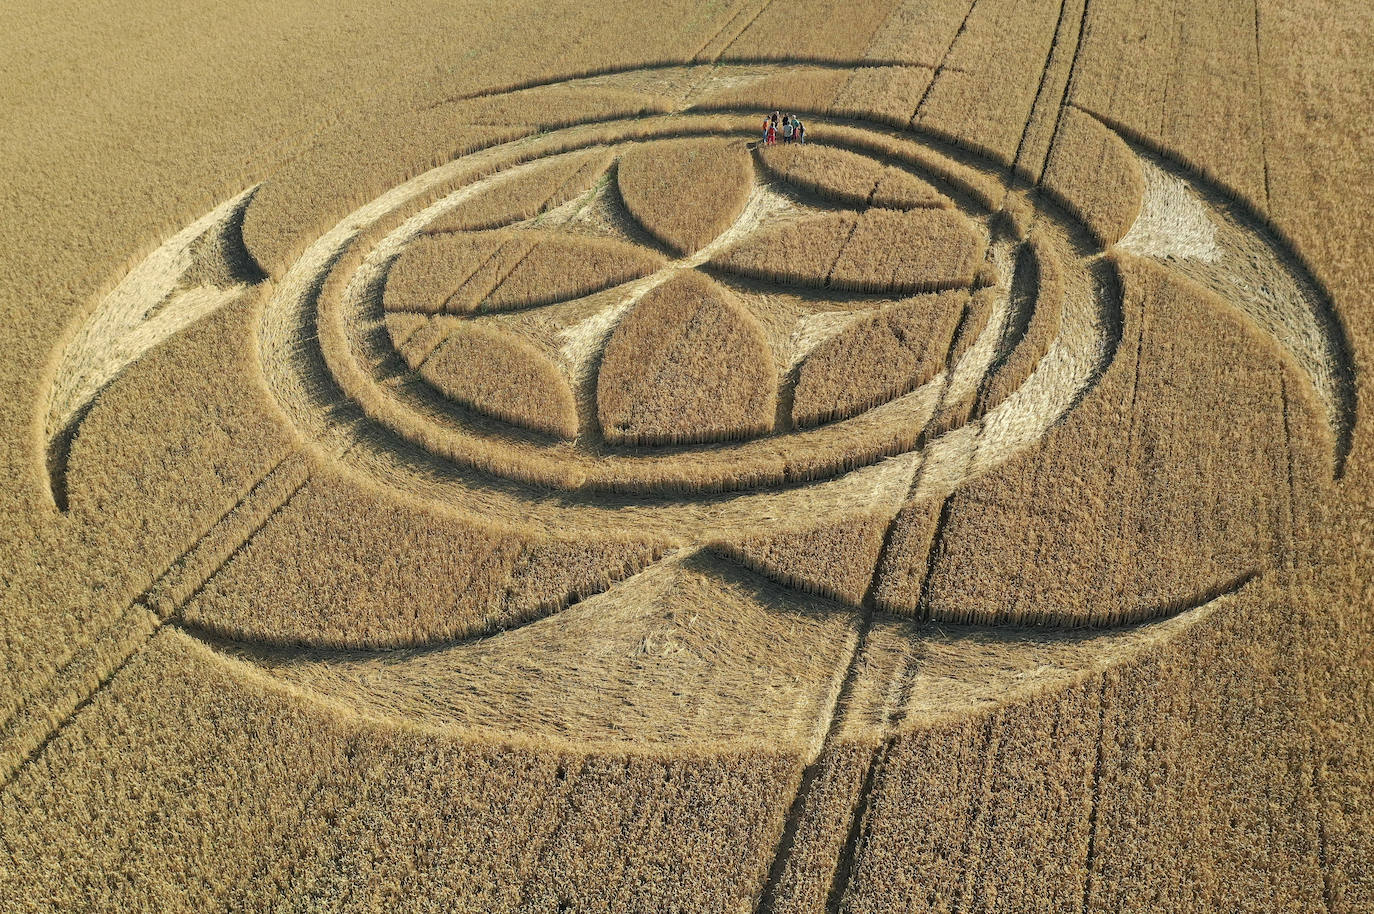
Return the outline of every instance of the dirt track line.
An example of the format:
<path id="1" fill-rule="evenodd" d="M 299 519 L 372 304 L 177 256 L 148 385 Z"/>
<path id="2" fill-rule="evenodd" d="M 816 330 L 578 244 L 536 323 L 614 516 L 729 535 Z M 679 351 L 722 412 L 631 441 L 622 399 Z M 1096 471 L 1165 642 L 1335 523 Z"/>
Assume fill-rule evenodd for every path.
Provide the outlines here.
<path id="1" fill-rule="evenodd" d="M 827 289 L 831 287 L 834 272 L 848 245 L 856 232 L 858 224 L 858 218 L 855 218 L 844 240 L 837 248 L 836 255 L 827 272 L 822 288 Z"/>
<path id="2" fill-rule="evenodd" d="M 1297 502 L 1292 432 L 1290 422 L 1289 404 L 1284 366 L 1281 361 L 1276 364 L 1276 370 L 1279 377 L 1286 462 L 1288 493 L 1287 542 L 1283 544 L 1284 550 L 1283 564 L 1291 568 L 1296 561 L 1295 546 L 1297 535 Z"/>
<path id="3" fill-rule="evenodd" d="M 773 914 L 777 901 L 777 893 L 788 862 L 794 855 L 796 833 L 811 804 L 812 789 L 836 740 L 844 718 L 844 710 L 847 705 L 862 666 L 862 660 L 875 613 L 869 605 L 864 610 L 860 625 L 836 699 L 829 710 L 825 733 L 819 752 L 806 766 L 786 818 L 784 828 L 779 840 L 763 891 L 755 908 L 756 914 Z M 872 756 L 867 763 L 871 769 Z"/>
<path id="4" fill-rule="evenodd" d="M 510 267 L 500 274 L 493 284 L 483 295 L 474 309 L 474 314 L 488 314 L 493 312 L 483 307 L 486 301 L 499 290 L 502 286 L 534 251 L 539 245 L 539 241 L 528 246 L 514 262 Z"/>
<path id="5" fill-rule="evenodd" d="M 983 820 L 992 799 L 992 785 L 1001 749 L 1000 733 L 995 725 L 1001 715 L 989 713 L 985 720 L 983 749 L 985 756 L 980 788 L 970 798 L 969 813 L 958 860 L 963 869 L 963 878 L 950 909 L 954 912 L 961 912 L 969 909 L 968 901 L 973 897 L 976 886 L 976 876 L 970 865 L 975 829 Z"/>
<path id="6" fill-rule="evenodd" d="M 721 66 L 749 67 L 754 66 L 805 67 L 836 70 L 873 69 L 888 67 L 921 67 L 934 70 L 933 62 L 900 57 L 840 58 L 800 55 L 784 57 L 747 56 L 741 55 L 725 60 L 704 61 L 689 58 L 667 59 L 630 65 L 606 66 L 574 71 L 491 87 L 470 93 L 445 96 L 418 107 L 416 111 L 427 111 L 458 102 L 488 98 L 531 89 L 544 88 L 600 77 L 615 76 L 631 73 L 693 68 L 705 64 L 715 63 Z M 952 72 L 967 72 L 960 68 L 946 67 Z"/>
<path id="7" fill-rule="evenodd" d="M 139 652 L 166 623 L 176 617 L 183 606 L 283 508 L 308 480 L 308 467 L 299 452 L 292 452 L 283 458 L 209 527 L 100 633 L 77 650 L 0 728 L 0 792 L 9 788 L 18 777 Z M 275 489 L 290 489 L 284 496 Z"/>
<path id="8" fill-rule="evenodd" d="M 934 69 L 931 79 L 916 106 L 911 117 L 908 122 L 908 128 L 914 128 L 920 115 L 935 87 L 941 75 L 948 69 L 948 63 L 953 50 L 959 39 L 966 29 L 970 18 L 977 5 L 978 0 L 972 0 L 964 18 L 943 55 L 941 61 Z"/>
<path id="9" fill-rule="evenodd" d="M 1045 165 L 1047 164 L 1056 139 L 1059 134 L 1064 112 L 1071 104 L 1070 100 L 1079 57 L 1087 30 L 1088 16 L 1091 0 L 1084 0 L 1082 12 L 1074 49 L 1053 130 L 1050 135 L 1050 141 L 1046 151 Z"/>
<path id="10" fill-rule="evenodd" d="M 62 713 L 55 725 L 45 728 L 38 722 L 34 722 L 21 734 L 12 738 L 19 743 L 6 751 L 4 761 L 9 766 L 0 785 L 0 793 L 7 791 L 27 767 L 43 754 L 44 750 L 75 720 L 77 715 L 95 699 L 110 681 L 130 662 L 161 628 L 162 622 L 140 604 L 135 603 L 114 624 L 101 631 L 103 635 L 127 620 L 145 625 L 147 629 L 139 633 L 142 637 L 123 655 L 113 667 L 98 674 L 96 684 L 78 698 L 71 708 Z M 92 644 L 63 669 L 62 673 L 77 672 L 74 667 L 84 667 L 100 662 Z M 32 717 L 27 706 L 14 717 L 22 727 L 25 722 L 19 717 Z M 22 744 L 34 737 L 39 737 L 33 746 L 26 747 Z"/>
<path id="11" fill-rule="evenodd" d="M 489 255 L 478 263 L 461 281 L 456 284 L 454 291 L 447 296 L 438 313 L 461 313 L 456 310 L 450 308 L 450 304 L 462 292 L 464 287 L 486 267 L 497 259 L 503 249 L 510 241 L 498 241 Z M 435 234 L 449 234 L 445 232 Z"/>
<path id="12" fill-rule="evenodd" d="M 1080 910 L 1081 914 L 1087 914 L 1089 907 L 1094 880 L 1093 866 L 1096 861 L 1099 812 L 1104 755 L 1106 674 L 1101 672 L 1099 695 L 1099 726 L 1096 757 L 1092 773 L 1092 783 L 1088 824 L 1088 838 L 1083 867 L 1083 889 Z"/>
<path id="13" fill-rule="evenodd" d="M 850 814 L 851 820 L 845 843 L 842 848 L 833 872 L 826 902 L 826 914 L 838 914 L 851 882 L 859 845 L 863 836 L 868 811 L 877 779 L 886 762 L 892 744 L 891 739 L 872 751 L 867 762 L 862 787 Z"/>
<path id="14" fill-rule="evenodd" d="M 807 764 L 789 810 L 762 893 L 755 908 L 756 914 L 774 914 L 782 878 L 795 850 L 796 833 L 810 806 L 813 786 L 837 741 L 857 681 L 862 671 L 867 644 L 876 616 L 875 595 L 879 572 L 889 549 L 899 510 L 890 518 L 863 604 L 859 630 L 834 702 L 830 708 L 825 734 L 815 758 Z M 875 779 L 874 769 L 886 755 L 890 741 L 871 750 L 864 765 L 862 788 L 849 812 L 850 819 L 845 841 L 832 869 L 825 903 L 827 912 L 835 914 L 848 886 L 857 847 Z"/>
<path id="15" fill-rule="evenodd" d="M 711 36 L 707 41 L 703 43 L 691 57 L 692 61 L 700 64 L 713 63 L 716 58 L 704 59 L 703 56 L 709 48 L 716 44 L 734 22 L 742 16 L 752 0 L 742 0 L 734 10 Z M 719 51 L 714 57 L 719 57 Z"/>
<path id="16" fill-rule="evenodd" d="M 743 36 L 772 4 L 773 0 L 766 0 L 755 14 L 750 19 L 740 31 L 736 33 L 724 47 L 716 55 L 712 62 L 717 62 L 733 45 L 739 38 Z"/>
<path id="17" fill-rule="evenodd" d="M 1314 810 L 1316 838 L 1314 851 L 1322 882 L 1322 897 L 1326 914 L 1337 914 L 1336 891 L 1330 860 L 1330 838 L 1327 820 L 1327 805 L 1324 799 L 1327 791 L 1323 789 L 1323 775 L 1324 765 L 1319 764 L 1318 733 L 1316 728 L 1308 728 L 1308 739 L 1309 763 L 1311 767 L 1309 783 Z M 1304 675 L 1304 690 L 1311 690 L 1310 668 Z"/>
<path id="18" fill-rule="evenodd" d="M 1137 405 L 1141 375 L 1141 360 L 1144 353 L 1143 344 L 1147 334 L 1148 309 L 1142 301 L 1137 310 L 1135 357 L 1129 403 L 1126 410 L 1126 434 L 1124 447 L 1121 451 L 1123 468 L 1131 467 L 1138 437 L 1138 429 L 1141 424 L 1137 412 Z M 1127 542 L 1126 531 L 1139 502 L 1133 490 L 1121 501 L 1116 540 L 1119 549 Z M 1112 577 L 1106 605 L 1113 605 L 1117 599 L 1119 565 Z"/>
<path id="19" fill-rule="evenodd" d="M 1257 106 L 1260 131 L 1261 158 L 1264 180 L 1265 202 L 1265 212 L 1267 216 L 1272 210 L 1272 202 L 1267 151 L 1267 132 L 1261 46 L 1259 0 L 1255 0 L 1254 8 L 1255 57 Z"/>
<path id="20" fill-rule="evenodd" d="M 1068 10 L 1068 0 L 1062 0 L 1055 34 L 1042 71 L 1039 84 L 1012 161 L 1012 167 L 1006 183 L 1009 189 L 1014 185 L 1017 175 L 1022 169 L 1021 163 L 1027 139 L 1045 100 L 1049 77 L 1057 58 L 1066 24 L 1066 14 Z M 1081 28 L 1075 39 L 1074 61 L 1070 65 L 1059 101 L 1059 116 L 1061 116 L 1078 49 L 1077 42 L 1081 40 Z M 1045 156 L 1032 173 L 1034 183 L 1038 183 L 1048 161 L 1050 149 L 1053 145 L 1054 134 L 1051 134 L 1050 142 L 1045 151 Z M 1056 116 L 1056 132 L 1059 120 Z"/>
<path id="21" fill-rule="evenodd" d="M 928 586 L 934 571 L 944 533 L 953 510 L 954 495 L 952 491 L 944 498 L 932 536 L 927 558 L 926 570 L 922 580 L 916 603 L 917 618 L 930 619 L 932 614 L 928 604 Z"/>

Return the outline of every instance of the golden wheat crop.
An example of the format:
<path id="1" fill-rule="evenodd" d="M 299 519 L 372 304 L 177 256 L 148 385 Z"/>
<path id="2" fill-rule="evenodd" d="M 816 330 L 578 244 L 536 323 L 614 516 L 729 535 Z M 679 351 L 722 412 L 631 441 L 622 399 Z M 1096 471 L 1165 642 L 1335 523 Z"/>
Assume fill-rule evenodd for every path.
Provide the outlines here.
<path id="1" fill-rule="evenodd" d="M 857 214 L 844 213 L 814 217 L 761 232 L 713 257 L 711 262 L 719 268 L 746 276 L 816 287 L 873 292 L 924 292 L 971 285 L 982 258 L 982 240 L 967 219 L 959 213 L 943 210 L 919 210 L 908 212 L 876 209 Z"/>
<path id="2" fill-rule="evenodd" d="M 692 139 L 648 144 L 628 151 L 620 160 L 617 172 L 617 185 L 626 207 L 652 236 L 677 252 L 690 253 L 708 244 L 739 217 L 752 189 L 753 173 L 751 160 L 742 140 L 705 140 Z"/>
<path id="3" fill-rule="evenodd" d="M 529 167 L 534 172 L 522 174 L 519 180 L 499 182 L 462 201 L 459 205 L 426 226 L 430 232 L 457 231 L 474 231 L 501 227 L 535 217 L 576 197 L 587 190 L 604 174 L 611 161 L 611 152 L 606 149 L 593 148 Z"/>
<path id="4" fill-rule="evenodd" d="M 605 589 L 654 560 L 657 554 L 652 544 L 630 541 L 599 544 L 531 539 L 508 530 L 479 525 L 467 519 L 394 501 L 317 472 L 263 531 L 185 602 L 184 617 L 189 623 L 234 638 L 266 643 L 356 647 L 413 645 L 499 629 L 546 614 Z M 376 547 L 383 542 L 390 544 L 385 556 Z"/>
<path id="5" fill-rule="evenodd" d="M 754 537 L 716 546 L 718 551 L 782 584 L 807 592 L 815 593 L 856 606 L 863 601 L 877 562 L 888 520 L 887 516 L 858 514 L 799 533 Z"/>
<path id="6" fill-rule="evenodd" d="M 441 11 L 377 4 L 231 3 L 170 10 L 118 2 L 73 15 L 17 7 L 4 43 L 0 289 L 7 347 L 0 400 L 0 910 L 886 913 L 890 911 L 1374 912 L 1370 422 L 1371 264 L 1370 11 L 1360 2 L 1148 5 L 1120 0 L 856 0 L 470 5 Z M 774 110 L 804 118 L 808 145 L 757 148 L 761 120 Z"/>
<path id="7" fill-rule="evenodd" d="M 815 145 L 783 145 L 761 148 L 760 160 L 770 171 L 790 182 L 843 204 L 901 210 L 945 205 L 946 199 L 926 182 L 902 170 L 845 150 Z"/>
<path id="8" fill-rule="evenodd" d="M 388 274 L 384 303 L 387 311 L 448 312 L 497 311 L 539 305 L 583 296 L 649 274 L 663 262 L 653 254 L 617 241 L 531 231 L 517 232 L 504 231 L 424 236 L 407 248 Z"/>
<path id="9" fill-rule="evenodd" d="M 732 301 L 725 290 L 695 271 L 679 274 L 645 295 L 619 324 L 606 347 L 597 381 L 597 410 L 602 433 L 610 442 L 629 444 L 683 443 L 747 437 L 767 431 L 774 423 L 777 381 L 772 356 L 758 321 Z"/>
<path id="10" fill-rule="evenodd" d="M 805 427 L 853 415 L 909 392 L 927 381 L 943 368 L 969 295 L 964 292 L 948 292 L 918 298 L 884 310 L 824 342 L 801 363 L 794 393 L 792 420 L 798 427 Z"/>
<path id="11" fill-rule="evenodd" d="M 1270 350 L 1258 367 L 1241 355 L 1263 345 L 1239 321 L 1163 277 L 1154 266 L 1124 262 L 1126 318 L 1122 347 L 1102 383 L 1046 441 L 1057 457 L 1017 460 L 950 497 L 935 535 L 920 609 L 935 618 L 961 622 L 985 620 L 1107 622 L 1151 616 L 1172 605 L 1190 605 L 1215 582 L 1238 582 L 1270 565 L 1278 545 L 1273 540 L 1283 505 L 1260 494 L 1287 483 L 1287 461 L 1278 451 L 1286 437 L 1279 353 Z M 1206 492 L 1207 511 L 1181 516 L 1166 509 L 1161 493 Z M 983 553 L 991 540 L 1015 535 L 1023 544 L 991 573 Z M 1180 429 L 1161 455 L 1155 430 L 1167 417 Z M 1108 434 L 1102 415 L 1126 415 L 1126 438 Z M 1037 493 L 1065 484 L 1077 493 L 1072 502 L 1045 498 Z M 1198 347 L 1227 355 L 1215 362 L 1199 357 Z M 1224 462 L 1211 457 L 1223 440 L 1230 455 Z M 1178 420 L 1183 403 L 1189 403 L 1187 425 Z M 1290 409 L 1289 429 L 1304 418 Z"/>
<path id="12" fill-rule="evenodd" d="M 1009 351 L 986 380 L 981 393 L 978 408 L 985 412 L 1000 403 L 1020 386 L 1036 367 L 1060 332 L 1066 292 L 1062 268 L 1049 242 L 1040 234 L 1034 232 L 1027 242 L 1025 252 L 1034 276 L 1034 299 L 1023 304 L 1030 314 L 1015 314 L 1016 326 L 1008 328 L 1013 338 L 1006 340 L 1005 344 Z"/>
<path id="13" fill-rule="evenodd" d="M 561 371 L 533 346 L 507 334 L 480 326 L 459 325 L 423 363 L 419 374 L 449 399 L 485 414 L 534 430 L 569 438 L 578 434 L 577 414 L 572 392 Z"/>
<path id="14" fill-rule="evenodd" d="M 1144 181 L 1138 161 L 1122 139 L 1082 111 L 1072 110 L 1065 113 L 1043 177 L 1043 186 L 1064 201 L 1084 222 L 1103 245 L 1110 245 L 1121 239 L 1136 220 L 1144 190 Z M 1098 164 L 1087 172 L 1095 175 L 1093 180 L 1083 179 L 1085 161 Z"/>

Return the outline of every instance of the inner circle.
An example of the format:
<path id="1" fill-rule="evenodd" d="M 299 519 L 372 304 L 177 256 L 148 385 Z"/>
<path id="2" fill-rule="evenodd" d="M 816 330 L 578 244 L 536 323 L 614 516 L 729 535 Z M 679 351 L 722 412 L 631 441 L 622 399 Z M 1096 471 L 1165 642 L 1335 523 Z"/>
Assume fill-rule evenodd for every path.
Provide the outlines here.
<path id="1" fill-rule="evenodd" d="M 1076 300 L 1075 333 L 1053 345 L 1044 360 L 1060 378 L 1030 378 L 1019 392 L 976 423 L 928 434 L 929 420 L 954 388 L 978 384 L 997 353 L 1019 238 L 1000 234 L 995 222 L 954 185 L 953 198 L 987 227 L 1001 310 L 954 367 L 907 394 L 846 420 L 739 441 L 654 448 L 652 454 L 610 444 L 560 441 L 415 395 L 415 379 L 401 380 L 381 304 L 388 268 L 419 232 L 457 199 L 530 163 L 607 142 L 608 125 L 559 131 L 542 139 L 536 148 L 499 147 L 434 169 L 361 208 L 317 241 L 289 272 L 266 308 L 261 336 L 265 351 L 282 344 L 271 323 L 285 319 L 316 326 L 323 361 L 343 397 L 362 412 L 356 424 L 319 421 L 319 404 L 302 403 L 300 379 L 268 377 L 292 415 L 315 427 L 313 445 L 391 484 L 458 505 L 480 504 L 521 520 L 590 504 L 623 520 L 640 507 L 654 515 L 668 508 L 683 516 L 663 522 L 707 530 L 729 525 L 748 529 L 751 517 L 766 517 L 790 488 L 805 484 L 804 502 L 820 509 L 866 504 L 886 488 L 906 493 L 920 463 L 946 459 L 970 469 L 969 440 L 983 438 L 989 421 L 1006 414 L 1000 433 L 1007 439 L 990 460 L 1027 445 L 1070 404 L 1095 367 L 1099 322 L 1090 296 Z M 742 129 L 742 119 L 675 116 L 620 124 L 632 141 L 717 135 L 725 128 Z M 863 151 L 866 132 L 836 124 L 833 145 Z M 914 171 L 935 156 L 926 147 L 903 136 Z M 288 368 L 301 360 L 285 351 L 263 361 L 266 366 Z M 1070 260 L 1089 254 L 1063 242 L 1060 258 Z M 827 123 L 819 117 L 812 132 L 824 143 Z M 949 175 L 934 174 L 930 178 L 950 188 Z M 416 210 L 410 200 L 437 200 Z M 808 448 L 815 459 L 799 460 Z"/>

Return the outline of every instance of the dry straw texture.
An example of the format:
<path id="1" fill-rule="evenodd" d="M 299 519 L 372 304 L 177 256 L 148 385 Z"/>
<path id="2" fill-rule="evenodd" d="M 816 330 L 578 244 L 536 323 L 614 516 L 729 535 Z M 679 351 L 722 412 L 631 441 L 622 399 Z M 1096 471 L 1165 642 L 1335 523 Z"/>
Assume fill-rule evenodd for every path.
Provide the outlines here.
<path id="1" fill-rule="evenodd" d="M 947 199 L 926 182 L 899 168 L 884 165 L 879 161 L 844 150 L 811 144 L 807 145 L 778 145 L 761 148 L 759 157 L 764 166 L 775 175 L 821 196 L 849 206 L 872 207 L 900 210 L 947 205 Z"/>
<path id="2" fill-rule="evenodd" d="M 482 413 L 534 430 L 566 438 L 574 437 L 578 430 L 576 408 L 572 392 L 560 369 L 536 348 L 523 340 L 497 330 L 479 326 L 461 325 L 449 333 L 445 341 L 424 361 L 420 371 L 421 376 L 447 398 Z"/>
<path id="3" fill-rule="evenodd" d="M 1190 606 L 1271 566 L 1281 551 L 1292 511 L 1287 446 L 1311 451 L 1322 438 L 1312 409 L 1279 353 L 1217 301 L 1141 262 L 1123 262 L 1126 296 L 1124 338 L 1104 379 L 1035 452 L 1009 463 L 951 495 L 940 513 L 927 503 L 907 510 L 881 570 L 877 590 L 881 606 L 956 622 L 1048 622 L 1056 624 L 1116 624 Z M 1182 510 L 1169 507 L 1174 498 L 1205 507 Z M 1072 490 L 1072 500 L 1050 495 Z"/>
<path id="4" fill-rule="evenodd" d="M 653 254 L 623 242 L 535 231 L 499 231 L 423 236 L 408 246 L 389 271 L 383 304 L 388 311 L 471 313 L 532 307 L 584 296 L 648 274 L 663 262 Z"/>
<path id="5" fill-rule="evenodd" d="M 627 208 L 652 236 L 676 252 L 691 253 L 710 243 L 739 217 L 752 190 L 753 174 L 752 162 L 742 139 L 687 139 L 652 143 L 632 149 L 621 158 L 617 172 L 618 188 Z"/>
<path id="6" fill-rule="evenodd" d="M 775 420 L 777 381 L 772 355 L 761 325 L 720 287 L 696 271 L 681 272 L 644 296 L 618 325 L 605 348 L 597 383 L 598 420 L 606 440 L 620 444 L 684 443 L 748 437 L 768 431 Z"/>
<path id="7" fill-rule="evenodd" d="M 854 415 L 907 393 L 927 381 L 943 368 L 969 296 L 962 291 L 921 297 L 881 311 L 856 323 L 817 347 L 800 365 L 793 399 L 792 418 L 797 427 L 805 427 Z"/>
<path id="8" fill-rule="evenodd" d="M 556 910 L 562 899 L 576 898 L 604 909 L 665 910 L 688 894 L 714 910 L 728 910 L 741 885 L 761 880 L 768 832 L 796 777 L 795 761 L 781 754 L 745 749 L 709 756 L 589 756 L 552 745 L 498 744 L 464 738 L 464 731 L 401 730 L 307 699 L 175 632 L 160 635 L 0 801 L 0 816 L 19 867 L 0 867 L 0 893 L 13 911 L 90 908 L 183 910 L 273 907 L 288 893 L 295 902 L 340 910 L 419 910 L 438 902 L 452 910 Z M 95 877 L 143 861 L 159 861 L 156 878 L 109 881 Z M 661 853 L 671 845 L 674 863 L 665 869 Z"/>
<path id="9" fill-rule="evenodd" d="M 615 540 L 599 543 L 530 540 L 515 533 L 359 488 L 348 479 L 315 475 L 184 609 L 187 622 L 233 638 L 275 644 L 309 644 L 336 647 L 374 647 L 422 644 L 488 632 L 544 615 L 605 589 L 654 560 L 658 554 L 650 544 Z"/>
<path id="10" fill-rule="evenodd" d="M 612 153 L 605 148 L 592 148 L 534 165 L 523 171 L 516 178 L 500 181 L 464 200 L 457 206 L 429 224 L 428 231 L 472 231 L 497 228 L 535 217 L 578 196 L 590 188 L 605 172 L 611 163 Z"/>
<path id="11" fill-rule="evenodd" d="M 1199 613 L 1133 631 L 1132 653 L 1108 635 L 874 619 L 888 640 L 855 653 L 863 613 L 783 589 L 763 575 L 706 559 L 664 588 L 597 610 L 608 582 L 635 572 L 665 547 L 627 541 L 618 552 L 512 532 L 488 548 L 454 516 L 288 456 L 301 444 L 263 385 L 253 299 L 212 316 L 151 352 L 101 393 L 71 447 L 67 512 L 53 507 L 34 430 L 46 362 L 64 333 L 155 240 L 260 180 L 243 229 L 247 252 L 278 283 L 304 248 L 364 201 L 454 155 L 574 122 L 673 110 L 701 94 L 750 113 L 736 137 L 753 140 L 763 108 L 876 117 L 988 153 L 1004 167 L 813 117 L 808 137 L 918 172 L 955 199 L 999 209 L 1008 185 L 1040 178 L 1105 240 L 1130 221 L 1132 177 L 1074 105 L 1147 140 L 1270 219 L 1322 279 L 1347 325 L 1358 365 L 1369 364 L 1370 215 L 1371 12 L 1366 2 L 1169 4 L 938 0 L 927 3 L 735 2 L 459 8 L 457 32 L 421 7 L 344 3 L 328 18 L 298 4 L 102 8 L 83 33 L 65 16 L 17 16 L 7 39 L 6 122 L 25 126 L 1 138 L 0 299 L 9 357 L 0 372 L 2 628 L 0 834 L 0 909 L 17 910 L 752 911 L 769 883 L 774 911 L 1374 911 L 1370 571 L 1374 563 L 1366 378 L 1345 477 L 1327 489 L 1329 447 L 1300 375 L 1226 305 L 1152 267 L 1126 261 L 1124 331 L 1098 384 L 1040 448 L 945 497 L 906 506 L 879 562 L 878 604 L 901 613 L 998 621 L 1114 621 L 1189 602 L 1262 567 L 1265 574 Z M 341 645 L 465 637 L 571 605 L 506 635 L 405 652 L 242 650 L 186 630 Z M 703 235 L 749 195 L 740 167 L 726 166 L 710 189 L 722 207 L 670 210 L 659 223 Z M 796 442 L 760 479 L 797 481 L 834 455 L 820 428 L 747 443 Z M 431 357 L 459 319 L 393 315 L 386 327 L 413 366 Z M 690 68 L 494 96 L 488 90 L 660 61 L 699 61 Z M 830 741 L 790 829 L 788 811 L 836 707 L 861 736 Z M 1003 369 L 1020 378 L 1043 358 L 1045 299 Z M 879 66 L 731 70 L 722 61 L 778 56 Z M 718 478 L 737 444 L 700 448 L 700 478 Z M 436 314 L 455 291 L 420 282 L 415 308 Z M 781 580 L 801 545 L 761 547 Z M 1022 678 L 995 702 L 950 694 Z M 336 358 L 348 341 L 322 320 L 319 345 Z M 361 399 L 337 415 L 347 425 L 384 409 Z M 1010 662 L 1029 646 L 1043 652 L 1029 668 Z"/>
<path id="12" fill-rule="evenodd" d="M 244 644 L 243 656 L 274 679 L 398 725 L 443 730 L 461 727 L 467 734 L 496 742 L 575 744 L 584 752 L 688 754 L 701 747 L 745 744 L 775 746 L 809 745 L 831 696 L 829 687 L 855 640 L 855 615 L 826 599 L 798 594 L 720 557 L 680 551 L 603 593 L 593 595 L 557 613 L 491 637 L 473 638 L 397 652 L 274 649 Z M 534 551 L 554 562 L 577 555 L 561 542 Z"/>

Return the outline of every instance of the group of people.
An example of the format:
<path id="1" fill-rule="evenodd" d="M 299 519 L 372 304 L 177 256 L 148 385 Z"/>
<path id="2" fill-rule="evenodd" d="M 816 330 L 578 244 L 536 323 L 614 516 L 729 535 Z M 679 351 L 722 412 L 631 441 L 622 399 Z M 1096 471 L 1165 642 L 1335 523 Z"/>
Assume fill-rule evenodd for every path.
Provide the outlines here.
<path id="1" fill-rule="evenodd" d="M 780 135 L 783 143 L 804 143 L 805 128 L 796 116 L 789 114 L 782 115 L 780 124 L 779 112 L 775 111 L 764 120 L 762 141 L 764 145 L 771 146 L 776 144 Z"/>

